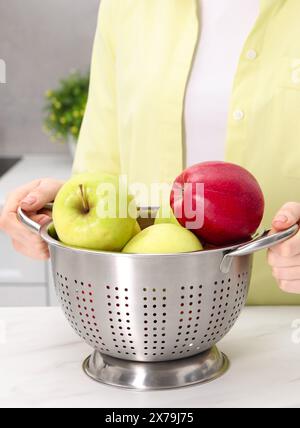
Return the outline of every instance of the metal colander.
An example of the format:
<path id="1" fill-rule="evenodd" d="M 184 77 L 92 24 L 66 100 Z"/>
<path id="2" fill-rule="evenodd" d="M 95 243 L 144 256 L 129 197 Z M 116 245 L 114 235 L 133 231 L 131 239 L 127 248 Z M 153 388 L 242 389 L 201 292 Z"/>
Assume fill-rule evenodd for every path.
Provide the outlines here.
<path id="1" fill-rule="evenodd" d="M 251 274 L 253 252 L 274 245 L 287 239 L 297 232 L 299 226 L 294 226 L 288 230 L 271 236 L 264 235 L 245 245 L 192 253 L 164 255 L 141 255 L 97 252 L 66 247 L 48 234 L 49 225 L 41 228 L 29 219 L 19 209 L 19 217 L 26 226 L 37 232 L 49 245 L 57 294 L 65 315 L 75 332 L 98 353 L 102 355 L 133 362 L 151 363 L 176 361 L 201 354 L 213 348 L 232 328 L 244 307 L 247 297 Z"/>

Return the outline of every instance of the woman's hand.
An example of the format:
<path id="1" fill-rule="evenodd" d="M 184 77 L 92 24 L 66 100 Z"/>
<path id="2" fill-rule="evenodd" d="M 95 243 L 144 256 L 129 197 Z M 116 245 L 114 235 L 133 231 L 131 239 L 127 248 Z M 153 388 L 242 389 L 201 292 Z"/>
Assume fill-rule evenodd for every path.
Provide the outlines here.
<path id="1" fill-rule="evenodd" d="M 272 268 L 273 275 L 278 282 L 281 289 L 284 291 L 289 293 L 300 294 L 300 231 L 294 237 L 270 249 L 268 253 L 268 261 Z M 281 231 L 286 229 L 295 224 L 300 222 L 300 203 L 295 203 L 291 202 L 284 205 L 275 217 L 272 224 L 273 226 L 273 231 Z"/>
<path id="2" fill-rule="evenodd" d="M 45 242 L 35 234 L 27 230 L 19 221 L 17 215 L 17 211 L 20 206 L 28 215 L 34 221 L 42 225 L 50 220 L 51 213 L 37 213 L 44 208 L 46 204 L 52 202 L 63 184 L 61 181 L 50 179 L 43 179 L 34 181 L 15 190 L 8 198 L 0 219 L 0 228 L 11 237 L 15 250 L 33 259 L 44 260 L 49 258 L 49 251 Z"/>

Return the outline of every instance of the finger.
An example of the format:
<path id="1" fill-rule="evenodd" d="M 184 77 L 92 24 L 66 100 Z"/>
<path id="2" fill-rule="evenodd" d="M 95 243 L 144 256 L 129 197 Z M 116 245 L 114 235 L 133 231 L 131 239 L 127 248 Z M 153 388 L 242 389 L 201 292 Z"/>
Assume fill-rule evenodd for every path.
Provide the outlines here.
<path id="1" fill-rule="evenodd" d="M 293 267 L 300 266 L 300 254 L 289 258 L 283 257 L 277 254 L 271 249 L 268 252 L 268 263 L 269 263 L 271 267 L 279 267 L 277 268 L 284 267 Z"/>
<path id="2" fill-rule="evenodd" d="M 21 242 L 17 241 L 13 241 L 13 245 L 16 251 L 29 258 L 36 260 L 46 260 L 50 258 L 49 250 L 47 246 L 43 241 L 39 244 L 33 246 L 23 245 Z"/>
<path id="3" fill-rule="evenodd" d="M 2 214 L 2 217 L 5 217 L 6 214 L 10 212 L 16 212 L 18 207 L 20 206 L 20 204 L 21 200 L 25 198 L 28 193 L 32 190 L 37 187 L 40 182 L 40 180 L 35 180 L 17 189 L 12 193 L 9 195 L 4 206 Z"/>
<path id="4" fill-rule="evenodd" d="M 16 214 L 12 212 L 10 212 L 3 217 L 1 224 L 1 228 L 10 236 L 12 240 L 21 241 L 29 240 L 33 237 L 35 237 L 35 235 L 24 227 L 20 222 L 18 219 Z"/>
<path id="5" fill-rule="evenodd" d="M 4 230 L 14 241 L 25 242 L 30 242 L 33 244 L 41 242 L 41 238 L 37 235 L 27 229 L 22 225 L 18 219 L 17 214 L 12 212 L 7 214 L 4 220 L 2 225 Z M 32 217 L 40 224 L 43 225 L 48 221 L 49 221 L 49 217 L 44 215 L 36 215 Z"/>
<path id="6" fill-rule="evenodd" d="M 299 280 L 293 281 L 288 281 L 282 280 L 279 285 L 282 291 L 292 294 L 300 294 L 300 282 Z"/>
<path id="7" fill-rule="evenodd" d="M 46 210 L 40 210 L 39 213 L 42 214 L 46 215 L 49 219 L 52 219 L 52 211 Z"/>
<path id="8" fill-rule="evenodd" d="M 278 211 L 278 212 L 274 218 L 272 224 L 272 225 L 276 231 L 283 230 L 284 230 L 300 221 L 300 204 L 295 202 L 290 202 L 286 204 Z"/>
<path id="9" fill-rule="evenodd" d="M 41 226 L 43 226 L 48 223 L 52 220 L 50 215 L 43 213 L 39 213 L 41 214 L 34 214 L 30 215 L 31 220 L 33 220 L 33 221 Z"/>
<path id="10" fill-rule="evenodd" d="M 22 199 L 21 204 L 21 208 L 27 211 L 38 211 L 43 208 L 44 208 L 46 204 L 52 202 L 55 198 L 59 190 L 64 183 L 60 181 L 56 181 L 49 179 L 44 179 L 39 182 L 37 186 L 33 189 Z"/>
<path id="11" fill-rule="evenodd" d="M 284 242 L 273 247 L 271 251 L 276 254 L 280 256 L 285 258 L 289 258 L 297 256 L 300 254 L 300 230 L 296 235 Z"/>
<path id="12" fill-rule="evenodd" d="M 277 280 L 282 281 L 289 281 L 300 280 L 300 266 L 296 266 L 298 267 L 283 267 L 279 268 L 275 267 L 272 270 L 273 275 Z"/>

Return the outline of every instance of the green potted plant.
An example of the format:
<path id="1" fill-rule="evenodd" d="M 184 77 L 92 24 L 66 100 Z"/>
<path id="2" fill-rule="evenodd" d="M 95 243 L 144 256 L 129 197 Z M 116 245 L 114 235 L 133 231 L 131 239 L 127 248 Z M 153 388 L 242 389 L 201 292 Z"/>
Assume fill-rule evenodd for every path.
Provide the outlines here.
<path id="1" fill-rule="evenodd" d="M 67 78 L 61 80 L 57 88 L 46 92 L 45 97 L 46 101 L 45 110 L 44 128 L 47 133 L 51 135 L 51 140 L 68 144 L 72 155 L 74 155 L 81 126 L 85 111 L 88 96 L 89 82 L 89 73 L 83 74 L 77 71 L 73 71 Z"/>

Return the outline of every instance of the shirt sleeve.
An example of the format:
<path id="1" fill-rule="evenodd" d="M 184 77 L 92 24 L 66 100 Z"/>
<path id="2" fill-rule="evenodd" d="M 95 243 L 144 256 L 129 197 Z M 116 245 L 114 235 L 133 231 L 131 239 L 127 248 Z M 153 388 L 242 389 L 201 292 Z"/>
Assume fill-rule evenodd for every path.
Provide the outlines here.
<path id="1" fill-rule="evenodd" d="M 101 0 L 97 28 L 94 45 L 92 59 L 90 84 L 88 100 L 85 114 L 79 138 L 73 169 L 74 174 L 86 172 L 104 172 L 114 174 L 120 174 L 120 159 L 118 145 L 118 139 L 116 101 L 115 51 L 116 43 L 116 14 L 117 10 L 114 10 L 115 0 Z"/>

